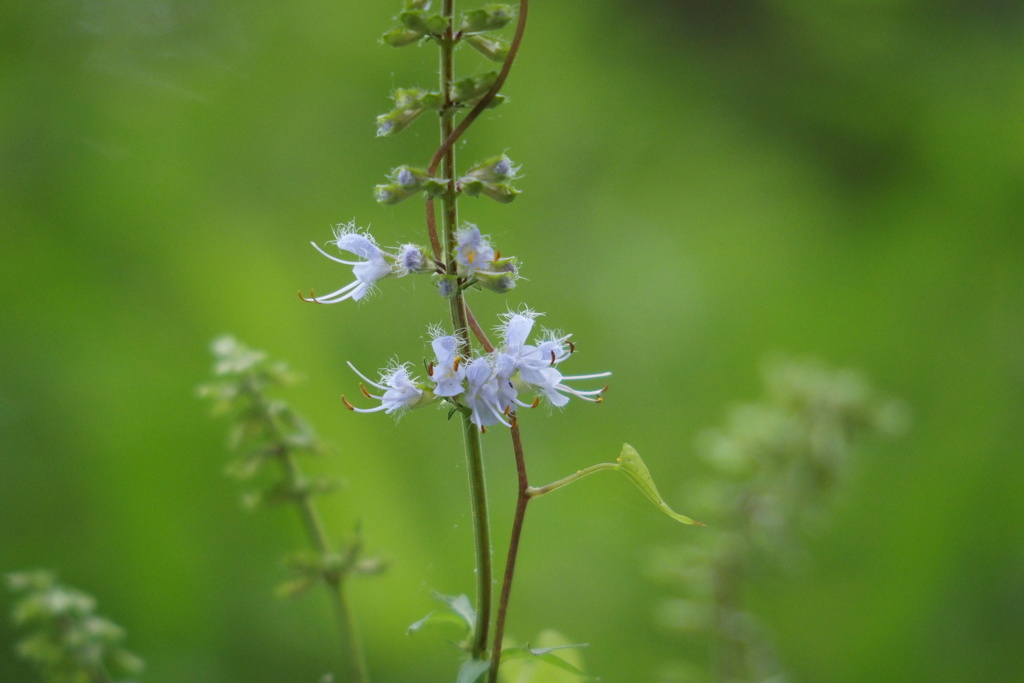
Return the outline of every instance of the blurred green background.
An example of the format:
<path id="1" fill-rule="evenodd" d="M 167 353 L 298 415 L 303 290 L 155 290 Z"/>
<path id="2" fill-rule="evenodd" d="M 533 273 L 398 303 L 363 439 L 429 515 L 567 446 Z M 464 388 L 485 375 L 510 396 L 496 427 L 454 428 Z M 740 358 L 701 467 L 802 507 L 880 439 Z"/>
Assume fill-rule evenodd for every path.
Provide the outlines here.
<path id="1" fill-rule="evenodd" d="M 535 1 L 520 59 L 506 87 L 511 103 L 485 115 L 459 147 L 466 164 L 506 150 L 524 169 L 523 197 L 507 208 L 480 199 L 462 202 L 462 214 L 522 261 L 526 281 L 505 298 L 480 294 L 473 305 L 486 325 L 508 307 L 528 303 L 578 342 L 573 372 L 614 371 L 606 402 L 522 419 L 533 481 L 541 483 L 614 456 L 627 440 L 642 452 L 670 503 L 685 513 L 684 482 L 698 471 L 693 439 L 735 403 L 759 394 L 758 364 L 768 352 L 808 355 L 862 370 L 881 391 L 906 400 L 914 419 L 908 435 L 866 451 L 829 534 L 813 542 L 813 569 L 799 580 L 767 579 L 750 588 L 795 681 L 1024 681 L 1024 236 L 1024 5 L 1008 0 Z M 309 379 L 286 396 L 334 448 L 321 467 L 348 482 L 326 505 L 329 526 L 341 537 L 359 518 L 370 550 L 390 561 L 389 574 L 353 586 L 377 682 L 452 680 L 456 652 L 434 633 L 407 637 L 404 628 L 434 607 L 429 591 L 473 593 L 470 524 L 458 430 L 429 409 L 394 420 L 344 411 L 338 397 L 357 386 L 346 359 L 369 372 L 395 357 L 417 360 L 427 352 L 426 324 L 443 320 L 444 307 L 426 280 L 386 281 L 368 303 L 327 307 L 302 305 L 295 291 L 340 288 L 350 275 L 308 246 L 353 217 L 386 244 L 423 240 L 421 203 L 378 207 L 370 190 L 397 163 L 425 164 L 437 139 L 426 120 L 395 139 L 374 139 L 374 117 L 388 109 L 391 88 L 434 83 L 434 49 L 379 46 L 399 3 L 312 0 L 291 4 L 229 0 L 12 0 L 0 5 L 0 571 L 47 566 L 100 599 L 101 611 L 129 629 L 128 646 L 149 662 L 145 682 L 312 682 L 337 663 L 330 612 L 315 594 L 290 603 L 272 598 L 284 554 L 302 545 L 292 510 L 242 513 L 236 483 L 224 477 L 226 424 L 210 420 L 194 389 L 209 373 L 208 341 L 225 331 L 290 362 Z M 645 681 L 688 646 L 659 628 L 653 614 L 667 592 L 644 576 L 651 549 L 715 530 L 679 527 L 652 509 L 624 479 L 591 478 L 530 507 L 509 633 L 525 640 L 549 625 L 590 647 L 588 669 L 610 682 Z M 506 437 L 495 429 L 485 439 L 496 537 L 506 538 L 516 485 Z M 0 622 L 0 681 L 33 680 L 10 650 L 15 637 L 6 618 Z M 466 72 L 483 66 L 468 50 L 459 57 Z"/>

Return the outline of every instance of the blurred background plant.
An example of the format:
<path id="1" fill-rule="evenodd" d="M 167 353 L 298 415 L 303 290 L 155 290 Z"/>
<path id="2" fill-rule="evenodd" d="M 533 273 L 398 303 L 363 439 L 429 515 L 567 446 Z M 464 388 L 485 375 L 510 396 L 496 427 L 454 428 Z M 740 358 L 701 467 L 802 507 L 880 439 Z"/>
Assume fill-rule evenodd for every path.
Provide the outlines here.
<path id="1" fill-rule="evenodd" d="M 7 574 L 8 587 L 17 598 L 12 614 L 14 625 L 29 632 L 15 645 L 18 655 L 33 665 L 43 683 L 127 683 L 144 668 L 142 660 L 121 646 L 125 634 L 122 628 L 96 613 L 96 600 L 79 590 L 58 583 L 52 572 L 32 571 Z"/>
<path id="2" fill-rule="evenodd" d="M 356 617 L 353 613 L 348 596 L 348 581 L 353 575 L 379 574 L 384 568 L 378 559 L 361 557 L 363 543 L 358 531 L 338 548 L 320 514 L 316 497 L 335 490 L 336 482 L 324 477 L 309 477 L 303 471 L 299 457 L 321 454 L 324 448 L 307 422 L 280 399 L 269 392 L 294 383 L 297 378 L 283 361 L 270 362 L 265 353 L 248 347 L 232 337 L 225 334 L 212 343 L 214 380 L 199 387 L 199 395 L 213 401 L 215 413 L 229 415 L 233 423 L 229 442 L 232 450 L 241 451 L 226 469 L 230 475 L 243 481 L 251 481 L 271 466 L 276 470 L 276 475 L 263 474 L 264 488 L 249 490 L 243 497 L 243 506 L 249 509 L 270 505 L 290 504 L 295 505 L 309 548 L 289 556 L 287 563 L 296 576 L 278 586 L 278 595 L 294 598 L 321 583 L 325 586 L 340 635 L 341 662 L 338 669 L 343 680 L 358 683 L 368 680 L 364 651 Z"/>
<path id="3" fill-rule="evenodd" d="M 751 576 L 773 570 L 796 577 L 811 569 L 804 538 L 822 534 L 839 495 L 847 487 L 850 470 L 856 467 L 857 451 L 866 438 L 899 434 L 906 426 L 906 409 L 901 403 L 876 396 L 861 376 L 851 370 L 833 370 L 813 361 L 786 361 L 777 359 L 764 366 L 765 396 L 758 402 L 739 406 L 731 411 L 725 427 L 705 431 L 699 440 L 699 451 L 709 466 L 709 474 L 688 488 L 688 498 L 710 526 L 708 533 L 659 550 L 651 563 L 652 578 L 672 587 L 676 596 L 658 606 L 659 621 L 680 635 L 680 639 L 694 650 L 705 644 L 708 650 L 699 661 L 670 664 L 663 680 L 678 683 L 713 681 L 725 683 L 762 683 L 785 680 L 784 671 L 775 652 L 771 634 L 746 604 Z"/>
<path id="4" fill-rule="evenodd" d="M 530 201 L 464 201 L 462 217 L 500 233 L 503 251 L 524 254 L 524 281 L 480 320 L 524 303 L 557 315 L 594 367 L 615 372 L 604 405 L 531 423 L 532 477 L 549 482 L 633 443 L 656 476 L 669 505 L 693 515 L 683 484 L 704 472 L 688 445 L 738 397 L 757 395 L 753 366 L 767 351 L 811 355 L 859 370 L 914 411 L 913 429 L 901 440 L 866 442 L 828 531 L 805 542 L 814 563 L 796 580 L 752 575 L 746 604 L 772 632 L 777 655 L 794 681 L 1003 681 L 1024 668 L 1018 635 L 1024 630 L 1024 236 L 1024 117 L 1024 6 L 1017 2 L 780 0 L 687 1 L 551 0 L 536 6 L 503 106 L 484 114 L 459 152 L 470 163 L 504 150 L 525 167 L 516 186 Z M 404 629 L 435 606 L 429 590 L 468 594 L 469 536 L 462 465 L 457 459 L 412 457 L 411 442 L 454 438 L 429 415 L 408 414 L 400 423 L 356 419 L 339 401 L 356 367 L 377 367 L 383 352 L 416 359 L 425 347 L 420 311 L 437 303 L 434 290 L 399 280 L 410 295 L 329 314 L 297 300 L 296 291 L 335 281 L 337 270 L 308 245 L 354 217 L 388 245 L 419 239 L 423 208 L 409 203 L 381 209 L 371 191 L 384 169 L 431 155 L 437 136 L 410 128 L 401 144 L 373 137 L 389 89 L 431 82 L 433 69 L 414 46 L 397 51 L 374 42 L 391 24 L 378 4 L 315 0 L 299 3 L 82 0 L 0 2 L 0 542 L 3 571 L 45 565 L 94 594 L 147 658 L 147 682 L 317 680 L 336 660 L 330 607 L 310 594 L 288 602 L 263 599 L 281 577 L 274 561 L 301 531 L 290 515 L 242 516 L 224 476 L 223 426 L 209 420 L 193 389 L 208 375 L 208 342 L 227 329 L 309 376 L 290 402 L 339 453 L 308 461 L 308 476 L 346 477 L 345 494 L 319 499 L 325 522 L 342 533 L 354 518 L 387 555 L 389 573 L 352 596 L 379 681 L 443 680 L 453 655 L 431 638 L 406 638 Z M 651 617 L 665 590 L 643 579 L 647 551 L 711 529 L 678 528 L 617 477 L 593 477 L 532 507 L 509 632 L 520 643 L 549 626 L 588 643 L 586 669 L 608 681 L 629 681 L 689 653 Z M 498 545 L 514 498 L 513 463 L 488 459 Z M 0 681 L 28 681 L 33 672 L 7 645 L 19 637 L 0 619 Z M 394 344 L 367 330 L 398 330 Z"/>

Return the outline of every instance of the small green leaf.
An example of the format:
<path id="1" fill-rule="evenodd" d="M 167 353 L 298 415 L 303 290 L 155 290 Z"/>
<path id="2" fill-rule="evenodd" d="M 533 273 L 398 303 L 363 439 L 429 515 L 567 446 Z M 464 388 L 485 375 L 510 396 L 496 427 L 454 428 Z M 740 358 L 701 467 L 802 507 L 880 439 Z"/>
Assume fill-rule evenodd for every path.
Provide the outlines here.
<path id="1" fill-rule="evenodd" d="M 467 596 L 463 595 L 455 596 L 448 596 L 435 592 L 434 597 L 445 604 L 448 609 L 429 613 L 423 618 L 408 627 L 407 633 L 414 633 L 426 626 L 440 624 L 455 624 L 462 627 L 465 633 L 471 632 L 475 626 L 476 614 Z"/>
<path id="2" fill-rule="evenodd" d="M 622 450 L 617 461 L 622 472 L 631 479 L 634 483 L 654 505 L 667 515 L 680 522 L 686 524 L 703 526 L 703 524 L 676 512 L 666 504 L 657 489 L 647 467 L 637 451 L 630 444 L 623 444 Z"/>
<path id="3" fill-rule="evenodd" d="M 435 592 L 434 597 L 445 603 L 455 615 L 462 619 L 471 631 L 475 628 L 476 620 L 476 613 L 467 596 L 463 594 L 456 596 L 448 596 Z"/>
<path id="4" fill-rule="evenodd" d="M 580 669 L 564 659 L 551 653 L 557 650 L 586 647 L 590 644 L 581 644 L 567 645 L 544 648 L 531 648 L 527 645 L 520 647 L 507 648 L 502 651 L 502 661 L 511 660 L 519 658 L 534 658 L 555 666 L 563 670 L 589 680 L 594 680 Z"/>
<path id="5" fill-rule="evenodd" d="M 407 634 L 415 633 L 427 626 L 445 624 L 452 624 L 460 627 L 467 631 L 465 621 L 460 617 L 452 612 L 444 611 L 436 611 L 427 614 L 426 616 L 410 625 L 407 629 Z"/>
<path id="6" fill-rule="evenodd" d="M 462 664 L 458 672 L 456 683 L 475 683 L 490 667 L 490 661 L 470 659 Z"/>

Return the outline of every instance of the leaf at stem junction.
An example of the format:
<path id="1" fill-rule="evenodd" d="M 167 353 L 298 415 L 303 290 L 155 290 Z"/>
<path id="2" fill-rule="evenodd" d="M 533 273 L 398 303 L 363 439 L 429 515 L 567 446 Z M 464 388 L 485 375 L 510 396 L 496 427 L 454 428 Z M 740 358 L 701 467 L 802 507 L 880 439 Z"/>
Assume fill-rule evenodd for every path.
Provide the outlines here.
<path id="1" fill-rule="evenodd" d="M 676 512 L 666 503 L 658 491 L 651 475 L 646 465 L 635 448 L 628 444 L 623 444 L 622 450 L 617 461 L 619 468 L 644 494 L 652 503 L 668 516 L 684 524 L 704 526 L 703 524 Z"/>

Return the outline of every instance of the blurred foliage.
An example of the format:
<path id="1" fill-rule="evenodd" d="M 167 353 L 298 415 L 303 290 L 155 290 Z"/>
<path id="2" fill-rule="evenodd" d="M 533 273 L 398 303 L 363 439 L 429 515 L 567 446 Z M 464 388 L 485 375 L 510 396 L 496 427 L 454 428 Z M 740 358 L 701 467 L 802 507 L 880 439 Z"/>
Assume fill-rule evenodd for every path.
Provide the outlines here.
<path id="1" fill-rule="evenodd" d="M 712 471 L 692 486 L 691 496 L 711 525 L 712 532 L 660 550 L 651 566 L 652 576 L 671 587 L 676 596 L 659 605 L 660 621 L 684 640 L 709 643 L 708 651 L 681 676 L 673 663 L 663 680 L 693 683 L 699 681 L 758 682 L 784 680 L 785 673 L 774 650 L 770 633 L 746 604 L 747 587 L 754 574 L 770 567 L 798 575 L 807 564 L 806 535 L 823 531 L 832 507 L 845 486 L 865 438 L 903 432 L 906 408 L 896 401 L 880 398 L 856 372 L 830 369 L 816 362 L 775 360 L 764 368 L 765 396 L 758 402 L 738 406 L 730 412 L 726 427 L 707 430 L 701 437 L 699 450 Z M 697 674 L 703 664 L 707 669 L 703 675 Z"/>
<path id="2" fill-rule="evenodd" d="M 13 609 L 13 621 L 20 629 L 32 629 L 17 645 L 17 654 L 34 665 L 45 683 L 130 683 L 126 677 L 140 673 L 144 667 L 142 660 L 121 647 L 120 642 L 126 636 L 123 629 L 107 619 L 96 614 L 96 601 L 90 596 L 78 590 L 57 583 L 53 574 L 43 571 L 11 573 L 7 575 L 8 588 L 19 597 Z"/>
<path id="3" fill-rule="evenodd" d="M 600 408 L 524 416 L 522 426 L 532 479 L 547 481 L 614 455 L 625 440 L 644 454 L 670 506 L 690 512 L 682 484 L 699 472 L 689 443 L 735 399 L 755 392 L 751 369 L 767 351 L 812 355 L 861 370 L 912 408 L 915 429 L 897 444 L 866 447 L 828 533 L 807 543 L 812 566 L 797 582 L 764 575 L 751 583 L 749 603 L 775 634 L 778 653 L 795 680 L 993 681 L 1024 671 L 1024 497 L 1024 312 L 1024 20 L 1019 2 L 749 0 L 665 2 L 554 0 L 535 5 L 503 107 L 487 112 L 458 150 L 462 169 L 504 150 L 522 166 L 518 199 L 506 207 L 484 200 L 462 202 L 462 215 L 520 257 L 523 279 L 513 292 L 474 307 L 483 325 L 524 301 L 567 330 L 594 365 L 616 373 Z M 425 166 L 436 142 L 428 127 L 411 127 L 400 144 L 373 136 L 395 88 L 434 87 L 433 53 L 378 44 L 397 9 L 377 3 L 121 0 L 0 4 L 0 287 L 4 296 L 0 342 L 0 570 L 46 565 L 95 592 L 147 657 L 147 681 L 314 681 L 337 666 L 329 609 L 311 594 L 293 605 L 263 599 L 280 574 L 272 562 L 300 531 L 287 516 L 243 517 L 224 478 L 221 426 L 208 420 L 192 388 L 206 376 L 208 340 L 229 329 L 310 377 L 292 402 L 332 447 L 311 474 L 347 478 L 344 495 L 323 499 L 326 521 L 361 518 L 370 553 L 386 553 L 391 571 L 354 595 L 377 681 L 446 680 L 456 653 L 428 638 L 405 638 L 404 628 L 431 609 L 431 589 L 454 595 L 472 589 L 470 525 L 458 433 L 429 410 L 400 421 L 345 411 L 339 397 L 357 386 L 344 361 L 366 368 L 425 354 L 424 317 L 440 322 L 444 309 L 431 288 L 402 283 L 362 304 L 325 308 L 301 303 L 295 293 L 335 283 L 338 272 L 308 245 L 354 217 L 386 243 L 423 242 L 423 211 L 417 200 L 381 208 L 372 189 L 397 165 Z M 516 639 L 552 627 L 589 643 L 586 670 L 609 681 L 633 680 L 681 653 L 651 617 L 662 594 L 641 575 L 648 551 L 700 531 L 665 520 L 620 482 L 596 477 L 531 506 L 508 628 Z M 502 544 L 513 506 L 516 475 L 499 431 L 485 438 L 497 542 Z M 31 671 L 0 645 L 0 681 L 30 681 Z M 0 644 L 17 639 L 4 622 Z"/>

